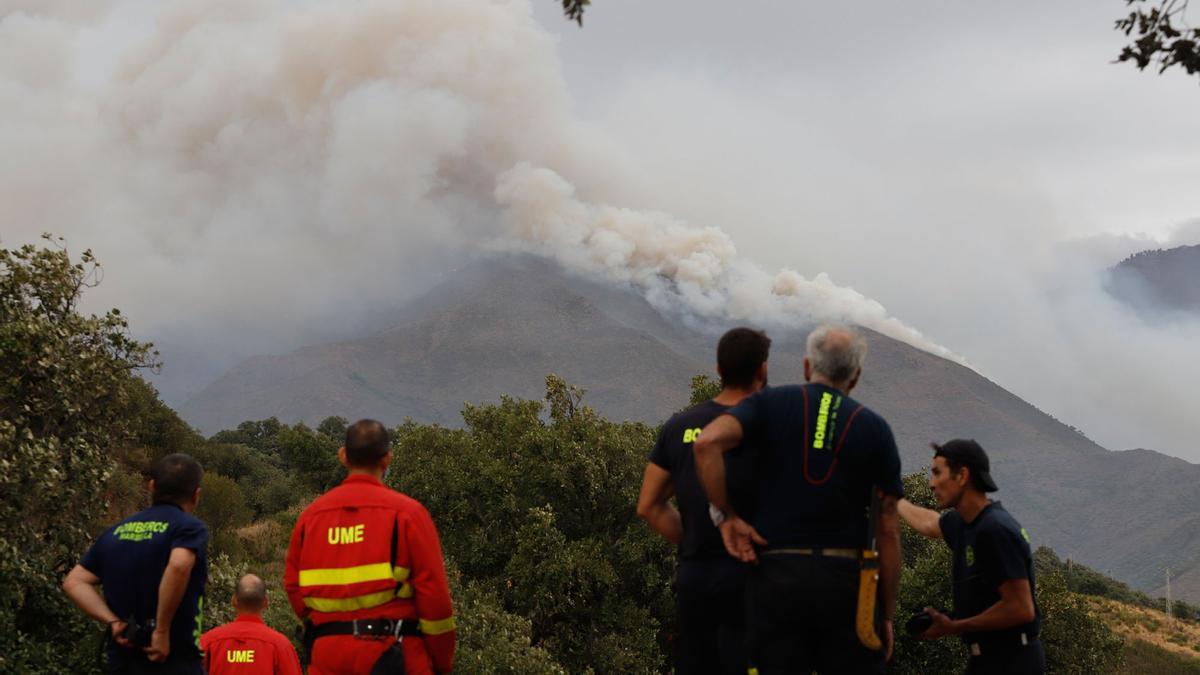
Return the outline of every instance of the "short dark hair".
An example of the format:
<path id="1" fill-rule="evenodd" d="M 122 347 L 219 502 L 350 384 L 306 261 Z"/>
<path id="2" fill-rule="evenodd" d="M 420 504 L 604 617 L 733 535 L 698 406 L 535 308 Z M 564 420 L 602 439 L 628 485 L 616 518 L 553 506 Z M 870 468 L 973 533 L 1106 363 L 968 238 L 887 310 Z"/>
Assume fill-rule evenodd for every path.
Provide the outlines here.
<path id="1" fill-rule="evenodd" d="M 344 446 L 348 463 L 355 467 L 370 467 L 375 465 L 390 452 L 390 435 L 387 429 L 381 422 L 370 419 L 363 419 L 354 423 L 347 428 Z"/>
<path id="2" fill-rule="evenodd" d="M 969 470 L 972 487 L 983 493 L 995 491 L 995 483 L 988 484 L 992 480 L 990 476 L 990 467 L 981 466 L 977 464 L 973 465 L 954 452 L 948 451 L 947 446 L 957 441 L 952 441 L 942 445 L 933 442 L 929 444 L 934 450 L 934 458 L 942 457 L 952 474 L 956 474 L 963 469 Z"/>
<path id="3" fill-rule="evenodd" d="M 182 504 L 190 501 L 201 484 L 203 474 L 203 470 L 199 462 L 189 455 L 181 453 L 173 453 L 160 458 L 151 468 L 150 475 L 154 482 L 154 489 L 152 497 L 155 502 L 167 502 Z"/>
<path id="4" fill-rule="evenodd" d="M 260 611 L 264 608 L 267 598 L 267 586 L 261 578 L 253 574 L 246 574 L 238 581 L 235 591 L 235 595 L 239 609 L 253 612 Z"/>
<path id="5" fill-rule="evenodd" d="M 768 358 L 771 341 L 764 332 L 745 327 L 738 327 L 728 331 L 719 340 L 717 350 L 717 362 L 721 377 L 722 387 L 750 387 L 761 366 Z"/>

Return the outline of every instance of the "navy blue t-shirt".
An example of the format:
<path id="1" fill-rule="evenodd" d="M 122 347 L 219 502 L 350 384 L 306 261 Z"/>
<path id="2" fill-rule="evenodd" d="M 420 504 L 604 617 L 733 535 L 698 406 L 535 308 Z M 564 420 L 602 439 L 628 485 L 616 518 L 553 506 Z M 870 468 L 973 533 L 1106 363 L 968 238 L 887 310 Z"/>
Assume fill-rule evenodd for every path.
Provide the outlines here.
<path id="1" fill-rule="evenodd" d="M 173 548 L 193 549 L 197 557 L 184 595 L 173 619 L 170 632 L 170 660 L 200 661 L 199 637 L 202 631 L 201 616 L 207 571 L 208 530 L 204 523 L 172 503 L 159 502 L 114 526 L 101 535 L 80 561 L 81 565 L 100 578 L 107 604 L 122 621 L 134 617 L 141 626 L 156 617 L 159 586 Z M 142 651 L 119 647 L 114 643 L 109 646 L 109 663 L 117 667 L 135 658 L 144 659 Z"/>
<path id="2" fill-rule="evenodd" d="M 939 523 L 944 539 L 953 552 L 953 587 L 954 617 L 960 619 L 978 615 L 1000 600 L 999 585 L 1013 579 L 1028 579 L 1032 593 L 1036 596 L 1033 560 L 1028 534 L 998 502 L 990 502 L 970 524 L 965 523 L 957 511 L 951 510 L 940 516 Z M 1029 638 L 1036 637 L 1040 624 L 1040 610 L 1034 620 L 1026 624 L 994 633 L 1004 634 L 1024 631 Z M 973 642 L 992 633 L 976 633 L 962 635 L 964 641 Z"/>
<path id="3" fill-rule="evenodd" d="M 744 441 L 756 460 L 754 512 L 749 521 L 769 543 L 767 548 L 794 547 L 861 548 L 866 544 L 872 485 L 890 495 L 903 496 L 899 455 L 892 432 L 884 419 L 853 399 L 832 388 L 812 383 L 766 389 L 748 398 L 729 411 L 743 425 Z"/>
<path id="4" fill-rule="evenodd" d="M 730 408 L 710 400 L 677 414 L 665 423 L 648 460 L 670 473 L 683 526 L 684 535 L 677 552 L 681 560 L 706 559 L 727 556 L 719 531 L 712 523 L 709 514 L 709 501 L 697 474 L 694 461 L 693 445 L 703 427 Z M 746 463 L 742 448 L 725 453 L 726 478 L 728 494 L 735 509 L 742 514 L 743 506 L 740 489 L 747 482 L 743 475 L 752 469 Z"/>

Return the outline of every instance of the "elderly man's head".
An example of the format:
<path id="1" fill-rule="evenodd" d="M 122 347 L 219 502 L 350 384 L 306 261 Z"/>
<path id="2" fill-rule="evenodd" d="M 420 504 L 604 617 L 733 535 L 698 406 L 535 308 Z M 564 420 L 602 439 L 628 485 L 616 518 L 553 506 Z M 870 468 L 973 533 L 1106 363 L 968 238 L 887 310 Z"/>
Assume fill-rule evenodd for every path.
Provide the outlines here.
<path id="1" fill-rule="evenodd" d="M 846 326 L 834 325 L 822 325 L 811 332 L 807 339 L 807 347 L 804 361 L 805 379 L 829 385 L 848 393 L 856 385 L 861 373 L 867 349 L 866 340 L 856 331 Z"/>
<path id="2" fill-rule="evenodd" d="M 261 613 L 266 607 L 268 602 L 266 585 L 261 578 L 253 574 L 246 574 L 238 581 L 233 598 L 233 603 L 238 612 L 253 614 Z"/>

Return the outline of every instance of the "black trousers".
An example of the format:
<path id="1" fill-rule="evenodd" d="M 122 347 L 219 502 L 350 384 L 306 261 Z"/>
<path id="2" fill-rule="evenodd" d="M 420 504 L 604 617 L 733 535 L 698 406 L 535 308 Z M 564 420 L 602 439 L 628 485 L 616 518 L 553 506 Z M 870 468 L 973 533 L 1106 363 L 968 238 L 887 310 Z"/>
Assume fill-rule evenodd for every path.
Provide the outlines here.
<path id="1" fill-rule="evenodd" d="M 759 565 L 752 566 L 747 578 L 747 634 L 749 659 L 761 675 L 780 673 L 840 673 L 851 674 L 884 672 L 884 652 L 869 650 L 859 642 L 855 628 L 858 585 L 858 564 L 856 560 L 798 555 L 759 555 Z"/>
<path id="2" fill-rule="evenodd" d="M 970 658 L 965 672 L 969 675 L 1039 675 L 1045 672 L 1045 657 L 1043 645 L 1036 639 L 1027 645 L 1008 648 L 998 651 L 989 652 L 985 650 L 980 656 Z"/>
<path id="3" fill-rule="evenodd" d="M 707 674 L 716 675 L 746 675 L 747 661 L 744 643 L 745 602 L 744 593 L 746 565 L 726 556 L 708 560 L 685 560 L 680 562 L 676 572 L 675 586 L 678 612 L 679 631 L 674 644 L 675 668 L 679 675 Z"/>

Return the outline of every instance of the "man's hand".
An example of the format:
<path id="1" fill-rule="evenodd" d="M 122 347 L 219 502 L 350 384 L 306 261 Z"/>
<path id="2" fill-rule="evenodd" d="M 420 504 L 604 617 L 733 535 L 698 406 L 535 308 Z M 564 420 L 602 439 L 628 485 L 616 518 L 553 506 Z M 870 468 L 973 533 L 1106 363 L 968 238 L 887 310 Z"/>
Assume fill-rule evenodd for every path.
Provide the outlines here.
<path id="1" fill-rule="evenodd" d="M 723 522 L 719 528 L 727 551 L 731 556 L 743 562 L 757 563 L 757 558 L 754 545 L 764 546 L 768 543 L 750 524 L 735 515 L 731 515 Z"/>
<path id="2" fill-rule="evenodd" d="M 110 635 L 116 644 L 123 647 L 132 647 L 132 644 L 122 635 L 128 626 L 127 622 L 120 620 L 113 620 L 109 625 Z"/>
<path id="3" fill-rule="evenodd" d="M 932 625 L 924 632 L 917 636 L 918 639 L 929 640 L 936 639 L 946 635 L 950 635 L 955 633 L 953 619 L 932 607 L 927 607 L 923 610 L 932 617 Z"/>
<path id="4" fill-rule="evenodd" d="M 157 663 L 165 662 L 169 655 L 170 651 L 170 644 L 169 627 L 167 628 L 155 628 L 152 633 L 150 645 L 142 649 L 146 654 L 149 661 Z"/>

